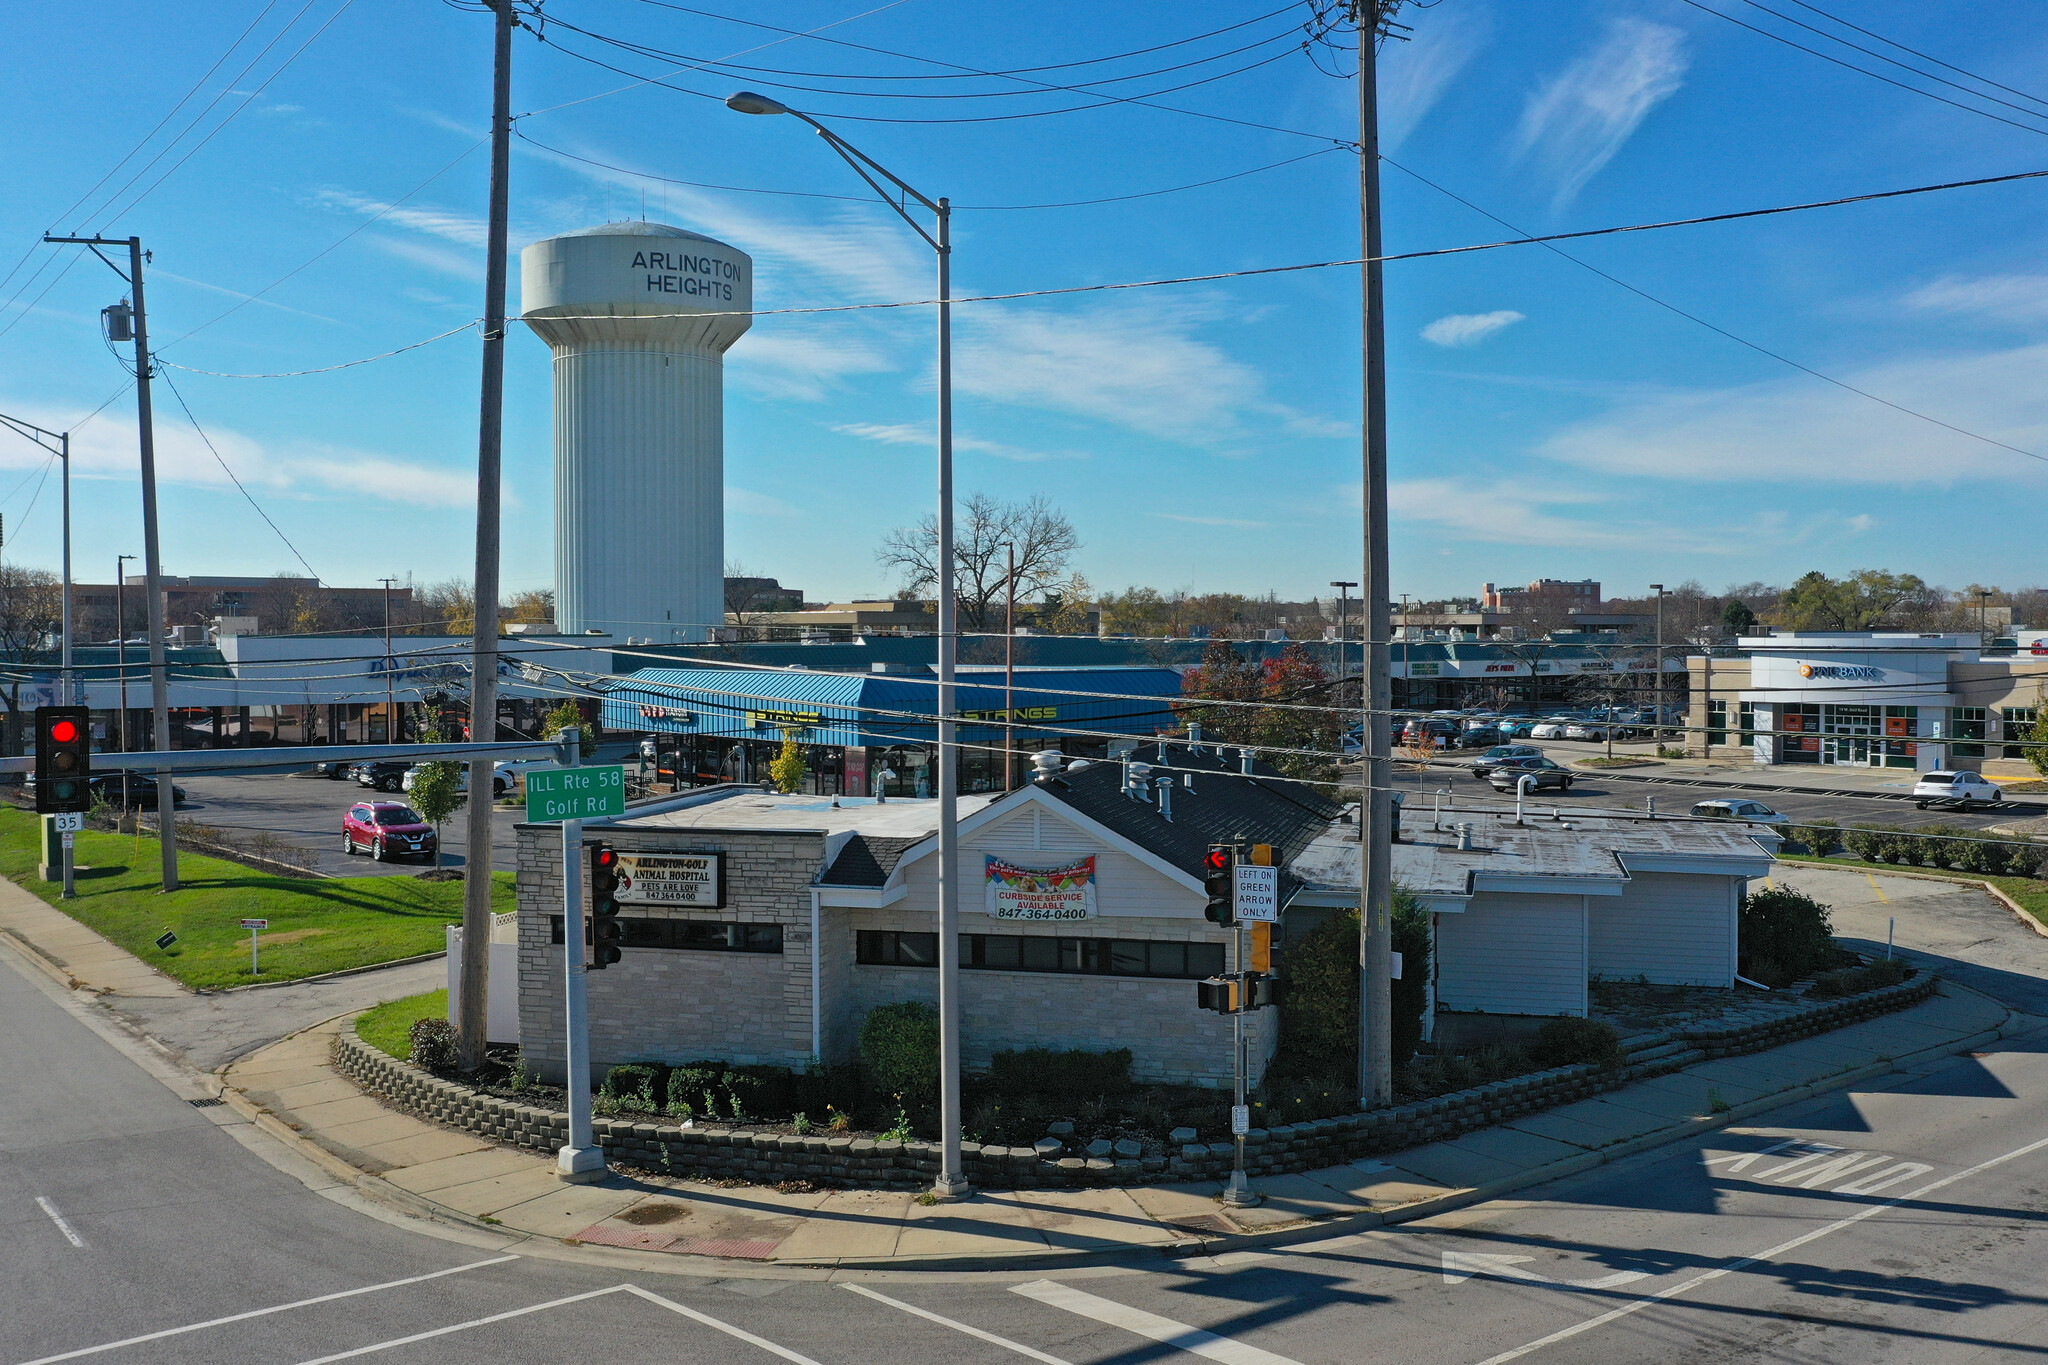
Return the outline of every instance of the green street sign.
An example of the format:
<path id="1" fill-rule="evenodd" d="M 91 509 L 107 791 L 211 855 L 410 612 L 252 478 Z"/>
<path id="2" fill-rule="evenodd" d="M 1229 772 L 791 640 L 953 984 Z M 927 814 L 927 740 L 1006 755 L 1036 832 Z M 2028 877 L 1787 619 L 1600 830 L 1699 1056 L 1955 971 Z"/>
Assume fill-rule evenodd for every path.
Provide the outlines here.
<path id="1" fill-rule="evenodd" d="M 527 818 L 532 824 L 620 817 L 625 813 L 624 767 L 620 764 L 572 768 L 533 769 L 526 772 Z"/>

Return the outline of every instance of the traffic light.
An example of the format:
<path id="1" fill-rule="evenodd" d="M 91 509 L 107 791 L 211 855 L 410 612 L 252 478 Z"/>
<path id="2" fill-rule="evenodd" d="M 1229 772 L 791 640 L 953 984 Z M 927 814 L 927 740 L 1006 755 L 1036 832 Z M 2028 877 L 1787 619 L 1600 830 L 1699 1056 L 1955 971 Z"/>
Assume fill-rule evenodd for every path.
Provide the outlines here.
<path id="1" fill-rule="evenodd" d="M 1234 898 L 1234 849 L 1230 845 L 1211 844 L 1204 861 L 1204 883 L 1208 898 L 1205 910 L 1206 919 L 1223 927 L 1234 925 L 1236 921 Z"/>
<path id="2" fill-rule="evenodd" d="M 84 812 L 91 807 L 89 784 L 91 749 L 89 708 L 81 706 L 39 707 L 36 711 L 36 796 L 38 813 Z"/>
<path id="3" fill-rule="evenodd" d="M 1254 1010 L 1278 1005 L 1280 1001 L 1282 983 L 1278 977 L 1266 973 L 1254 972 L 1248 976 L 1248 1008 Z"/>
<path id="4" fill-rule="evenodd" d="M 620 961 L 622 929 L 618 919 L 620 906 L 617 897 L 620 879 L 620 864 L 618 850 L 607 844 L 600 843 L 589 846 L 589 873 L 592 917 L 592 969 L 602 969 Z"/>
<path id="5" fill-rule="evenodd" d="M 1241 1013 L 1242 984 L 1240 978 L 1235 976 L 1221 976 L 1198 980 L 1198 1008 L 1224 1014 Z"/>

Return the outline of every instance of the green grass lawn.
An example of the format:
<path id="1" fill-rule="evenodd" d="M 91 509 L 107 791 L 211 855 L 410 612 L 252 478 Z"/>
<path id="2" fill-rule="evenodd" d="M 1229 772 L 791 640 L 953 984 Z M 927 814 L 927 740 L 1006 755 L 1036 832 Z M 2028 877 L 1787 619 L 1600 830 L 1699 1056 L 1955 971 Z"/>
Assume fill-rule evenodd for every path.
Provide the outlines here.
<path id="1" fill-rule="evenodd" d="M 155 839 L 87 831 L 76 836 L 74 901 L 60 900 L 61 884 L 38 878 L 39 833 L 37 816 L 12 808 L 0 808 L 0 872 L 127 950 L 190 986 L 209 989 L 298 978 L 442 951 L 445 925 L 461 921 L 463 884 L 457 881 L 429 883 L 405 876 L 303 879 L 269 875 L 223 859 L 180 853 L 181 889 L 166 896 L 159 889 L 159 850 Z M 244 917 L 270 920 L 260 935 L 262 975 L 250 973 L 250 933 L 237 922 Z M 494 909 L 504 913 L 515 906 L 511 872 L 495 874 Z M 168 928 L 180 941 L 166 952 L 153 943 Z"/>
<path id="2" fill-rule="evenodd" d="M 2043 924 L 2048 926 L 2048 882 L 2031 878 L 1993 877 L 1926 867 L 1897 866 L 1880 862 L 1871 864 L 1860 859 L 1823 858 L 1779 853 L 1778 860 L 1792 863 L 1843 868 L 1880 874 L 1897 871 L 1969 882 L 1990 883 Z"/>
<path id="3" fill-rule="evenodd" d="M 411 1027 L 415 1021 L 424 1018 L 446 1019 L 448 1012 L 448 991 L 443 988 L 379 1005 L 366 1012 L 357 1020 L 357 1032 L 363 1041 L 400 1060 L 409 1060 Z"/>

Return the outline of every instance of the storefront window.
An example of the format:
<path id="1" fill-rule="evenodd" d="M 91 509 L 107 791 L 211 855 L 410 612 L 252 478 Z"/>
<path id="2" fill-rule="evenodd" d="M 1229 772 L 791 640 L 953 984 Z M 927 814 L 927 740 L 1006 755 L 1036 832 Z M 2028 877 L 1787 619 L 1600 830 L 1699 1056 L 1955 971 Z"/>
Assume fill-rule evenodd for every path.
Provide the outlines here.
<path id="1" fill-rule="evenodd" d="M 1719 746 L 1726 746 L 1728 738 L 1727 733 L 1727 702 L 1719 699 L 1708 702 L 1708 728 L 1705 742 L 1708 747 Z"/>
<path id="2" fill-rule="evenodd" d="M 1950 751 L 1952 756 L 1982 758 L 1985 754 L 1985 745 L 1981 742 L 1986 738 L 1987 720 L 1987 708 L 1950 707 L 1950 737 L 1955 740 L 1974 740 L 1978 743 L 1953 743 Z"/>
<path id="3" fill-rule="evenodd" d="M 2022 744 L 2011 741 L 2025 740 L 2038 719 L 2039 707 L 2008 707 L 2001 710 L 2002 736 L 2007 742 L 2001 751 L 2004 758 L 2023 758 L 2027 756 L 2027 748 Z"/>
<path id="4" fill-rule="evenodd" d="M 964 969 L 1184 979 L 1197 979 L 1222 973 L 1226 962 L 1223 944 L 1017 935 L 961 934 L 959 959 Z M 936 966 L 936 934 L 918 932 L 863 930 L 857 932 L 857 959 L 861 964 L 921 967 Z"/>
<path id="5" fill-rule="evenodd" d="M 1746 701 L 1738 703 L 1738 743 L 1745 748 L 1753 746 L 1755 738 L 1754 704 Z"/>
<path id="6" fill-rule="evenodd" d="M 1785 705 L 1780 708 L 1779 728 L 1783 733 L 1781 748 L 1781 762 L 1820 764 L 1822 757 L 1822 707 L 1817 705 Z"/>

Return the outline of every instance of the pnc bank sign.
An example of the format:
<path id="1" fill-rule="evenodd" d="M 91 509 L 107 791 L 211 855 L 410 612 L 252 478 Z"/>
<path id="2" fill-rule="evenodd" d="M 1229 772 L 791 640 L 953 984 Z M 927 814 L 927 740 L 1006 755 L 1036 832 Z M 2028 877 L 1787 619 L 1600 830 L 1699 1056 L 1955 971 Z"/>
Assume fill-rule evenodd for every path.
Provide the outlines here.
<path id="1" fill-rule="evenodd" d="M 1798 671 L 1802 678 L 1831 679 L 1849 681 L 1882 682 L 1885 677 L 1884 670 L 1875 666 L 1855 665 L 1801 664 Z"/>

